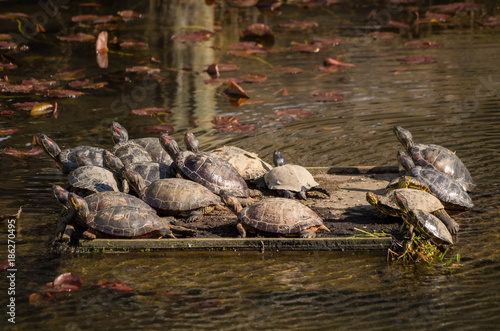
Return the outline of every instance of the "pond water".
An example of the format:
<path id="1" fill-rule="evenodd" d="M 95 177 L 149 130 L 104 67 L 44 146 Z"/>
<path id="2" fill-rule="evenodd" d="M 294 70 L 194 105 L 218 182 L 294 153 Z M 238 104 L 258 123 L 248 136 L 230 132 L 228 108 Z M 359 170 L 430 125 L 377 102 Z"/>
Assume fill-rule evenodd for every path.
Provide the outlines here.
<path id="1" fill-rule="evenodd" d="M 100 7 L 68 2 L 45 17 L 38 2 L 20 7 L 15 1 L 2 2 L 0 14 L 22 12 L 33 17 L 0 19 L 0 33 L 24 34 L 29 51 L 1 51 L 19 67 L 2 72 L 15 85 L 24 79 L 55 80 L 54 74 L 82 69 L 86 79 L 109 83 L 100 89 L 84 89 L 81 97 L 54 99 L 39 94 L 1 93 L 1 110 L 13 110 L 15 102 L 44 101 L 58 104 L 58 117 L 30 117 L 26 110 L 0 116 L 1 128 L 18 128 L 19 132 L 1 136 L 0 147 L 28 151 L 34 134 L 44 132 L 62 146 L 92 145 L 111 148 L 110 122 L 119 121 L 133 138 L 158 135 L 149 131 L 155 125 L 168 124 L 174 127 L 173 137 L 180 140 L 187 131 L 195 132 L 205 150 L 228 143 L 256 152 L 270 163 L 273 150 L 279 149 L 288 162 L 307 166 L 396 165 L 395 154 L 401 147 L 391 130 L 396 123 L 410 130 L 418 142 L 443 145 L 455 151 L 466 164 L 478 186 L 471 195 L 477 207 L 456 217 L 462 228 L 452 254 L 460 254 L 460 262 L 451 266 L 401 265 L 387 262 L 386 252 L 332 252 L 294 253 L 284 252 L 144 253 L 61 256 L 49 253 L 49 244 L 60 209 L 51 192 L 51 185 L 67 181 L 46 154 L 18 158 L 1 153 L 0 215 L 13 215 L 22 206 L 22 218 L 17 222 L 15 295 L 5 295 L 10 284 L 6 270 L 0 279 L 2 315 L 0 324 L 10 329 L 116 330 L 137 328 L 152 329 L 459 329 L 493 329 L 500 324 L 500 224 L 498 188 L 500 131 L 500 28 L 479 24 L 498 12 L 496 1 L 484 1 L 481 10 L 457 13 L 443 23 L 419 23 L 419 39 L 407 29 L 390 26 L 389 21 L 410 23 L 416 10 L 422 19 L 428 7 L 371 1 L 347 2 L 307 8 L 292 0 L 273 13 L 258 10 L 255 6 L 238 7 L 229 2 L 148 1 L 104 2 Z M 206 84 L 209 76 L 201 71 L 211 63 L 237 64 L 241 70 L 221 73 L 221 79 L 259 73 L 268 79 L 259 83 L 240 83 L 250 97 L 248 102 L 235 108 L 222 92 L 227 85 Z M 231 55 L 228 46 L 239 42 L 239 32 L 252 23 L 264 23 L 274 31 L 275 41 L 268 53 L 244 57 Z M 28 297 L 63 272 L 79 273 L 85 285 L 78 291 L 54 294 L 54 298 L 30 305 Z M 55 38 L 83 32 L 97 36 L 101 30 L 109 31 L 108 67 L 97 66 L 94 42 L 67 42 Z M 71 21 L 76 15 L 113 15 L 129 9 L 146 16 L 128 21 L 116 20 L 105 26 Z M 253 125 L 255 130 L 236 132 L 217 131 L 211 121 L 216 116 L 236 116 L 240 124 Z M 315 37 L 342 38 L 339 45 L 322 46 L 318 53 L 296 52 L 292 46 L 312 43 Z M 171 38 L 203 29 L 216 32 L 209 40 L 192 43 Z M 8 220 L 1 221 L 0 260 L 8 257 Z M 134 290 L 125 292 L 91 286 L 103 280 L 120 281 Z M 318 69 L 326 57 L 354 65 L 325 72 Z M 132 109 L 162 107 L 172 111 L 151 116 L 134 115 Z M 311 116 L 297 118 L 276 115 L 274 111 L 290 109 L 312 112 Z M 412 56 L 435 57 L 435 63 L 409 64 L 396 59 Z M 442 47 L 418 48 L 403 45 L 410 40 L 432 40 Z M 5 308 L 11 297 L 15 297 L 16 324 L 9 324 Z M 147 65 L 161 70 L 153 75 L 127 72 L 127 68 Z M 124 49 L 117 44 L 122 41 L 147 42 L 147 49 Z M 304 28 L 279 26 L 292 20 L 314 22 L 318 25 Z M 328 92 L 340 95 L 344 100 L 324 102 L 313 94 Z M 37 18 L 46 31 L 36 34 L 25 25 Z M 303 72 L 295 74 L 278 73 L 279 66 L 301 68 Z M 390 39 L 374 39 L 373 31 L 395 33 Z M 59 80 L 59 88 L 68 90 L 67 81 Z"/>

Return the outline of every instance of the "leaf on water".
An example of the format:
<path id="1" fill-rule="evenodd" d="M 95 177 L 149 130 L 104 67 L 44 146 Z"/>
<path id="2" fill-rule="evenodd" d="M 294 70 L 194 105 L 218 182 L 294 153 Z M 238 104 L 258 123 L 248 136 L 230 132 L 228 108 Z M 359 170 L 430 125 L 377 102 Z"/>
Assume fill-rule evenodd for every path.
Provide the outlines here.
<path id="1" fill-rule="evenodd" d="M 408 47 L 427 48 L 439 48 L 443 46 L 443 45 L 438 42 L 427 40 L 414 40 L 412 41 L 411 41 L 404 43 L 404 46 Z"/>
<path id="2" fill-rule="evenodd" d="M 33 156 L 38 155 L 44 153 L 43 149 L 36 147 L 26 151 L 20 151 L 12 147 L 8 147 L 0 151 L 4 154 L 10 155 L 14 157 L 21 158 L 28 156 Z"/>
<path id="3" fill-rule="evenodd" d="M 303 21 L 289 20 L 289 22 L 287 23 L 282 23 L 278 25 L 279 27 L 288 29 L 293 30 L 303 30 L 309 28 L 318 27 L 318 23 L 310 21 Z"/>
<path id="4" fill-rule="evenodd" d="M 456 2 L 458 3 L 454 3 L 442 5 L 437 5 L 429 6 L 429 9 L 434 10 L 440 13 L 444 13 L 453 14 L 460 11 L 474 11 L 482 9 L 484 6 L 484 4 L 479 4 L 460 2 Z"/>
<path id="5" fill-rule="evenodd" d="M 92 82 L 88 79 L 84 79 L 86 80 L 82 80 L 70 82 L 68 84 L 69 87 L 79 89 L 99 89 L 109 84 L 106 82 L 95 82 L 97 83 Z"/>
<path id="6" fill-rule="evenodd" d="M 70 71 L 66 72 L 56 73 L 52 75 L 55 79 L 60 80 L 67 81 L 71 81 L 81 79 L 85 77 L 84 73 L 85 69 L 77 69 L 79 70 Z"/>
<path id="7" fill-rule="evenodd" d="M 97 63 L 99 67 L 104 69 L 108 67 L 109 61 L 108 52 L 102 53 L 97 52 L 96 55 L 96 63 Z"/>
<path id="8" fill-rule="evenodd" d="M 410 26 L 408 24 L 391 20 L 388 23 L 389 26 L 391 26 L 404 29 L 410 29 Z"/>
<path id="9" fill-rule="evenodd" d="M 313 112 L 299 109 L 287 109 L 285 110 L 275 110 L 274 113 L 275 115 L 280 116 L 288 116 L 301 118 L 308 117 L 313 115 Z"/>
<path id="10" fill-rule="evenodd" d="M 324 92 L 314 93 L 313 96 L 316 102 L 329 102 L 340 101 L 344 99 L 343 95 L 337 94 L 338 92 L 342 92 L 337 90 L 337 91 Z"/>
<path id="11" fill-rule="evenodd" d="M 164 108 L 151 107 L 147 108 L 137 109 L 132 110 L 132 113 L 136 115 L 145 116 L 151 116 L 157 113 L 171 113 L 171 110 L 166 109 Z"/>
<path id="12" fill-rule="evenodd" d="M 146 16 L 143 14 L 141 14 L 131 10 L 127 10 L 123 11 L 119 11 L 117 14 L 122 18 L 122 20 L 126 22 L 132 20 L 130 19 L 139 18 L 143 18 Z"/>
<path id="13" fill-rule="evenodd" d="M 57 89 L 59 90 L 49 90 L 47 91 L 47 95 L 48 97 L 59 98 L 75 98 L 81 96 L 83 93 L 79 91 L 67 90 L 61 89 Z"/>
<path id="14" fill-rule="evenodd" d="M 157 125 L 153 127 L 149 128 L 146 129 L 146 132 L 151 133 L 156 133 L 154 134 L 161 133 L 166 133 L 170 134 L 174 132 L 175 131 L 173 126 L 166 124 L 160 124 L 162 125 Z"/>
<path id="15" fill-rule="evenodd" d="M 94 35 L 82 33 L 78 33 L 74 35 L 62 36 L 56 36 L 59 40 L 66 41 L 70 41 L 87 42 L 91 42 L 95 40 L 96 39 Z"/>
<path id="16" fill-rule="evenodd" d="M 368 34 L 369 35 L 375 40 L 390 39 L 394 38 L 398 36 L 398 34 L 391 32 L 387 32 L 375 31 Z"/>
<path id="17" fill-rule="evenodd" d="M 149 74 L 161 72 L 159 68 L 157 68 L 146 66 L 133 66 L 135 67 L 127 68 L 126 67 L 126 72 L 146 73 Z"/>
<path id="18" fill-rule="evenodd" d="M 316 44 L 321 47 L 332 46 L 337 46 L 343 43 L 343 39 L 339 37 L 338 38 L 322 37 L 314 37 L 313 40 L 313 44 Z"/>
<path id="19" fill-rule="evenodd" d="M 485 22 L 482 22 L 481 25 L 486 26 L 500 26 L 500 17 L 488 17 Z"/>
<path id="20" fill-rule="evenodd" d="M 108 39 L 108 35 L 107 31 L 103 31 L 99 33 L 96 43 L 96 50 L 97 54 L 101 54 L 102 55 L 108 52 L 108 46 L 107 48 Z"/>
<path id="21" fill-rule="evenodd" d="M 217 78 L 220 76 L 220 75 L 217 63 L 215 63 L 210 65 L 203 71 L 206 72 L 212 79 Z"/>
<path id="22" fill-rule="evenodd" d="M 228 100 L 231 106 L 235 107 L 240 106 L 247 103 L 249 99 L 248 98 L 244 98 L 232 97 L 228 96 Z"/>
<path id="23" fill-rule="evenodd" d="M 355 67 L 355 65 L 353 64 L 340 62 L 340 61 L 330 58 L 326 58 L 325 60 L 324 58 L 323 65 L 326 66 L 336 66 L 351 67 Z"/>
<path id="24" fill-rule="evenodd" d="M 68 272 L 60 275 L 54 280 L 53 285 L 54 288 L 58 288 L 67 289 L 68 291 L 75 290 L 79 289 L 82 285 L 82 280 L 80 276 L 78 274 L 70 272 Z"/>
<path id="25" fill-rule="evenodd" d="M 317 45 L 313 44 L 299 44 L 301 45 L 296 45 L 292 47 L 292 50 L 297 52 L 308 53 L 317 53 L 321 50 L 320 49 Z"/>
<path id="26" fill-rule="evenodd" d="M 122 42 L 118 45 L 122 48 L 127 49 L 147 49 L 148 47 L 148 43 L 144 42 L 140 42 L 124 41 L 126 42 Z"/>
<path id="27" fill-rule="evenodd" d="M 31 116 L 36 117 L 44 116 L 52 114 L 54 111 L 54 107 L 52 104 L 48 103 L 42 103 L 38 105 L 36 105 L 31 109 L 30 114 Z"/>
<path id="28" fill-rule="evenodd" d="M 241 80 L 246 83 L 250 83 L 263 82 L 267 80 L 267 78 L 265 75 L 259 74 L 247 74 L 240 77 Z"/>
<path id="29" fill-rule="evenodd" d="M 422 21 L 418 21 L 421 23 L 424 21 L 434 21 L 443 22 L 443 23 L 448 21 L 453 17 L 449 14 L 448 14 L 427 12 L 426 12 L 424 16 L 424 20 Z"/>
<path id="30" fill-rule="evenodd" d="M 273 69 L 272 67 L 272 72 L 276 74 L 295 74 L 302 73 L 303 71 L 303 69 L 294 67 L 274 67 Z"/>
<path id="31" fill-rule="evenodd" d="M 262 47 L 262 45 L 254 41 L 243 41 L 245 42 L 240 42 L 233 44 L 229 45 L 228 48 L 230 50 L 248 50 L 261 49 Z"/>
<path id="32" fill-rule="evenodd" d="M 436 58 L 432 56 L 408 56 L 406 57 L 400 57 L 395 60 L 399 61 L 404 64 L 426 64 L 438 62 Z"/>
<path id="33" fill-rule="evenodd" d="M 18 132 L 19 130 L 20 129 L 13 127 L 9 127 L 11 128 L 0 128 L 0 135 L 6 136 L 4 135 L 10 135 Z"/>
<path id="34" fill-rule="evenodd" d="M 224 90 L 224 93 L 228 96 L 234 98 L 244 98 L 248 99 L 250 98 L 248 94 L 236 83 L 232 80 L 230 80 L 227 89 Z"/>
<path id="35" fill-rule="evenodd" d="M 211 121 L 212 124 L 217 125 L 239 125 L 239 121 L 237 117 L 235 116 L 215 116 Z"/>
<path id="36" fill-rule="evenodd" d="M 0 62 L 0 71 L 5 70 L 9 70 L 16 69 L 18 66 L 16 64 L 10 63 L 4 63 Z"/>
<path id="37" fill-rule="evenodd" d="M 182 35 L 173 35 L 172 38 L 173 40 L 177 40 L 184 43 L 193 43 L 205 41 L 209 39 L 215 35 L 215 33 L 211 31 L 207 30 L 200 30 L 188 34 Z"/>
<path id="38" fill-rule="evenodd" d="M 73 16 L 71 20 L 76 23 L 84 22 L 88 22 L 90 23 L 94 21 L 98 16 L 96 15 L 80 15 L 76 16 Z"/>
<path id="39" fill-rule="evenodd" d="M 106 15 L 104 16 L 99 16 L 95 18 L 92 22 L 94 24 L 102 24 L 109 23 L 113 21 L 116 21 L 118 18 L 112 15 Z"/>
<path id="40" fill-rule="evenodd" d="M 282 88 L 277 91 L 273 93 L 273 95 L 282 94 L 284 96 L 289 96 L 288 90 L 286 88 Z"/>
<path id="41" fill-rule="evenodd" d="M 115 290 L 123 292 L 129 292 L 133 291 L 133 289 L 127 285 L 126 285 L 121 281 L 102 280 L 94 284 L 90 284 L 93 286 L 97 286 L 101 288 L 102 289 L 108 289 Z"/>
<path id="42" fill-rule="evenodd" d="M 240 34 L 240 40 L 247 41 L 255 41 L 264 45 L 269 46 L 274 44 L 275 37 L 273 32 L 270 27 L 264 24 L 259 23 L 255 24 L 252 24 L 246 27 Z"/>
<path id="43" fill-rule="evenodd" d="M 19 110 L 30 110 L 35 106 L 42 104 L 42 102 L 24 102 L 22 103 L 16 103 L 12 104 L 12 106 Z"/>
<path id="44" fill-rule="evenodd" d="M 6 110 L 1 110 L 0 113 L 1 116 L 9 116 L 14 114 L 15 113 L 14 111 Z"/>

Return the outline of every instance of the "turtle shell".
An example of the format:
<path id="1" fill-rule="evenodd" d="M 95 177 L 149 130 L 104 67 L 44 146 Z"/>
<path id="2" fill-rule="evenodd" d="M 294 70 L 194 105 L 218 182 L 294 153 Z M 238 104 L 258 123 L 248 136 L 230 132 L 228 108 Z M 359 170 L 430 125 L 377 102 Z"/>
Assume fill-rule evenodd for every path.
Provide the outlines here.
<path id="1" fill-rule="evenodd" d="M 163 163 L 153 162 L 139 162 L 137 163 L 131 163 L 125 166 L 125 171 L 132 170 L 138 172 L 144 180 L 147 187 L 156 180 L 174 177 L 173 171 L 169 165 Z"/>
<path id="2" fill-rule="evenodd" d="M 400 210 L 395 201 L 394 196 L 396 194 L 403 196 L 407 199 L 408 203 L 408 208 L 412 210 L 415 209 L 420 209 L 432 213 L 438 210 L 444 209 L 444 207 L 440 200 L 431 194 L 420 190 L 410 189 L 397 189 L 389 191 L 385 196 L 378 196 L 380 203 L 389 208 L 394 209 L 398 214 Z"/>
<path id="3" fill-rule="evenodd" d="M 194 153 L 189 151 L 181 151 L 178 155 L 175 161 L 176 166 L 180 169 L 185 176 L 206 187 L 215 194 L 219 194 L 223 191 L 231 195 L 238 197 L 249 197 L 249 192 L 247 184 L 235 168 L 227 161 L 213 153 L 203 152 Z"/>
<path id="4" fill-rule="evenodd" d="M 238 216 L 242 224 L 253 228 L 259 231 L 270 233 L 286 235 L 291 235 L 298 234 L 302 231 L 309 228 L 323 225 L 323 221 L 312 209 L 297 201 L 284 198 L 268 198 L 260 201 L 241 210 Z"/>
<path id="5" fill-rule="evenodd" d="M 447 208 L 454 209 L 471 209 L 474 205 L 470 197 L 458 182 L 438 170 L 431 168 L 423 168 L 419 166 L 416 166 L 411 169 L 412 175 L 429 187 L 430 191 L 443 203 L 445 204 Z"/>
<path id="6" fill-rule="evenodd" d="M 128 238 L 137 237 L 145 237 L 154 235 L 154 231 L 163 230 L 168 234 L 170 232 L 168 220 L 160 218 L 154 211 L 148 211 L 144 209 L 130 206 L 116 206 L 103 209 L 91 213 L 85 221 L 91 232 L 108 237 Z"/>
<path id="7" fill-rule="evenodd" d="M 306 191 L 311 188 L 319 185 L 314 179 L 310 172 L 302 166 L 289 164 L 284 164 L 286 165 L 276 167 L 264 175 L 264 179 L 268 188 L 274 190 L 288 190 L 294 192 Z"/>
<path id="8" fill-rule="evenodd" d="M 173 163 L 172 159 L 160 144 L 158 138 L 138 138 L 136 139 L 132 139 L 120 142 L 114 145 L 111 150 L 116 156 L 116 150 L 120 149 L 124 146 L 132 145 L 133 146 L 139 146 L 149 155 L 150 159 L 142 161 L 152 161 L 162 163 L 169 165 Z M 136 162 L 142 162 L 141 160 Z M 143 151 L 140 152 L 143 154 Z"/>
<path id="9" fill-rule="evenodd" d="M 101 192 L 92 194 L 84 198 L 87 203 L 88 207 L 91 212 L 95 212 L 99 210 L 117 206 L 128 206 L 146 210 L 147 211 L 155 212 L 155 210 L 142 200 L 132 195 L 120 192 L 110 191 Z"/>
<path id="10" fill-rule="evenodd" d="M 261 177 L 273 168 L 272 166 L 264 161 L 258 157 L 258 154 L 250 152 L 234 146 L 224 146 L 211 151 L 229 162 L 238 172 L 242 176 L 244 180 L 248 181 L 255 180 Z"/>
<path id="11" fill-rule="evenodd" d="M 79 167 L 77 163 L 77 154 L 84 158 L 89 160 L 95 166 L 101 167 L 105 167 L 105 164 L 102 155 L 105 149 L 97 147 L 89 146 L 78 146 L 73 148 L 62 150 L 59 156 L 61 167 L 61 171 L 64 173 L 68 173 L 73 170 Z"/>
<path id="12" fill-rule="evenodd" d="M 113 191 L 117 192 L 121 191 L 121 183 L 117 176 L 115 176 L 110 170 L 95 166 L 82 166 L 69 173 L 68 180 L 71 186 L 96 193 L 96 192 Z"/>
<path id="13" fill-rule="evenodd" d="M 122 143 L 115 145 L 112 151 L 122 162 L 125 166 L 132 163 L 143 162 L 153 162 L 152 158 L 148 152 L 141 146 L 133 142 L 128 142 Z"/>
<path id="14" fill-rule="evenodd" d="M 139 193 L 139 197 L 149 205 L 164 214 L 168 214 L 175 215 L 181 212 L 199 209 L 204 207 L 213 206 L 221 206 L 220 198 L 205 187 L 195 182 L 189 180 L 177 178 L 167 178 L 158 180 L 152 183 Z"/>
<path id="15" fill-rule="evenodd" d="M 429 237 L 431 241 L 437 244 L 453 244 L 453 240 L 451 235 L 447 228 L 441 220 L 435 216 L 428 212 L 418 209 L 414 210 L 410 210 L 404 217 L 406 221 L 410 224 L 414 226 L 417 231 Z"/>
<path id="16" fill-rule="evenodd" d="M 469 171 L 455 153 L 444 147 L 436 145 L 416 144 L 409 151 L 410 154 L 415 163 L 423 167 L 428 167 L 433 168 L 448 175 L 461 184 L 465 191 L 471 191 L 475 186 Z"/>

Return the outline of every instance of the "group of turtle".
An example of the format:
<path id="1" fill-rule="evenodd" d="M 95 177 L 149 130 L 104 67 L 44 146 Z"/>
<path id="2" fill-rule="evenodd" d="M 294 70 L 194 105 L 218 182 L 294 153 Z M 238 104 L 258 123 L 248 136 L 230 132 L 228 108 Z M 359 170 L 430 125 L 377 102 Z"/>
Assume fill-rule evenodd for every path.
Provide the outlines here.
<path id="1" fill-rule="evenodd" d="M 458 233 L 459 225 L 446 211 L 467 210 L 474 206 L 468 193 L 474 189 L 475 185 L 468 170 L 455 153 L 444 147 L 431 144 L 419 144 L 414 142 L 411 133 L 407 130 L 399 126 L 394 126 L 393 131 L 405 149 L 405 152 L 398 151 L 397 158 L 404 170 L 404 174 L 391 182 L 387 186 L 385 195 L 377 195 L 371 191 L 366 194 L 367 201 L 383 214 L 403 218 L 404 224 L 408 225 L 413 238 L 414 230 L 425 236 L 438 245 L 445 244 L 449 245 L 454 243 L 454 236 Z"/>
<path id="2" fill-rule="evenodd" d="M 44 134 L 38 135 L 38 139 L 46 153 L 54 159 L 62 172 L 68 175 L 68 188 L 53 185 L 54 196 L 69 212 L 63 223 L 71 223 L 82 229 L 88 238 L 103 237 L 128 238 L 195 236 L 197 231 L 188 227 L 177 225 L 175 217 L 184 217 L 185 223 L 195 222 L 215 209 L 228 208 L 238 216 L 237 227 L 240 237 L 245 237 L 247 231 L 279 235 L 295 235 L 303 237 L 313 237 L 318 229 L 329 231 L 315 212 L 300 202 L 290 198 L 296 195 L 304 200 L 308 191 L 317 190 L 326 194 L 306 169 L 298 165 L 286 164 L 280 153 L 276 150 L 273 157 L 275 167 L 263 161 L 255 154 L 235 147 L 225 146 L 210 152 L 199 151 L 199 143 L 192 133 L 187 133 L 184 138 L 186 150 L 182 150 L 174 139 L 167 134 L 163 134 L 159 137 L 129 139 L 127 130 L 117 122 L 113 122 L 111 128 L 114 145 L 110 150 L 91 146 L 81 146 L 62 150 L 54 141 Z M 265 188 L 279 192 L 283 197 L 266 198 L 257 202 L 252 198 L 261 194 L 258 188 Z M 253 185 L 256 189 L 249 189 L 249 185 Z"/>

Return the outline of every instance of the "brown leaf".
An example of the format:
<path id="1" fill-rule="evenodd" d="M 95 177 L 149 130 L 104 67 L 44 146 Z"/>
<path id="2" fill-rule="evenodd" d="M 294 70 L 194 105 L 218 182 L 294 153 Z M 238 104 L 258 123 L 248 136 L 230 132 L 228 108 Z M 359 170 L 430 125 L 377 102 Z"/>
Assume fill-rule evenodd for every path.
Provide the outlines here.
<path id="1" fill-rule="evenodd" d="M 247 74 L 240 77 L 243 82 L 248 83 L 263 82 L 267 80 L 267 77 L 261 74 Z"/>
<path id="2" fill-rule="evenodd" d="M 268 26 L 263 24 L 258 23 L 256 24 L 252 24 L 246 27 L 240 34 L 240 40 L 251 41 L 255 41 L 263 44 L 268 46 L 274 44 L 274 39 L 275 39 L 273 31 Z"/>
<path id="3" fill-rule="evenodd" d="M 311 44 L 302 44 L 300 45 L 296 45 L 292 47 L 292 50 L 297 52 L 310 53 L 317 53 L 321 50 L 320 49 L 317 45 Z"/>
<path id="4" fill-rule="evenodd" d="M 302 73 L 303 71 L 303 69 L 294 67 L 274 67 L 273 69 L 272 67 L 272 72 L 278 74 L 295 74 Z"/>
<path id="5" fill-rule="evenodd" d="M 233 98 L 244 98 L 248 99 L 250 98 L 248 94 L 236 83 L 232 80 L 230 80 L 227 89 L 223 92 L 227 95 Z"/>
<path id="6" fill-rule="evenodd" d="M 9 127 L 11 128 L 0 128 L 0 135 L 6 136 L 4 135 L 10 135 L 18 132 L 19 130 L 20 129 L 13 127 Z"/>
<path id="7" fill-rule="evenodd" d="M 409 47 L 428 48 L 438 48 L 442 47 L 442 44 L 439 43 L 434 41 L 426 40 L 415 40 L 411 41 L 404 43 L 404 46 Z"/>
<path id="8" fill-rule="evenodd" d="M 60 275 L 54 280 L 53 285 L 54 288 L 63 288 L 69 290 L 67 291 L 75 290 L 79 289 L 82 285 L 83 284 L 81 278 L 78 274 L 69 272 L 68 273 L 64 273 Z"/>
<path id="9" fill-rule="evenodd" d="M 33 156 L 38 155 L 44 153 L 43 149 L 36 147 L 24 152 L 22 151 L 17 150 L 11 147 L 8 147 L 4 149 L 3 148 L 2 153 L 5 154 L 10 155 L 15 157 L 20 158 L 27 156 Z"/>
<path id="10" fill-rule="evenodd" d="M 294 30 L 302 30 L 313 27 L 318 27 L 318 23 L 310 21 L 301 21 L 291 20 L 287 23 L 282 23 L 278 25 L 279 27 Z"/>
<path id="11" fill-rule="evenodd" d="M 118 45 L 122 48 L 129 49 L 147 49 L 148 47 L 148 43 L 144 42 L 140 42 L 124 41 L 126 42 L 122 42 Z"/>
<path id="12" fill-rule="evenodd" d="M 47 91 L 47 95 L 48 97 L 61 98 L 75 98 L 80 96 L 84 93 L 77 91 L 60 89 L 58 90 L 51 90 Z"/>
<path id="13" fill-rule="evenodd" d="M 93 22 L 97 17 L 97 15 L 79 15 L 77 16 L 73 16 L 71 20 L 73 21 L 71 22 L 78 22 L 76 23 L 83 22 Z"/>
<path id="14" fill-rule="evenodd" d="M 78 33 L 74 35 L 62 36 L 56 36 L 59 40 L 66 41 L 70 41 L 87 42 L 91 42 L 95 40 L 96 39 L 95 36 L 88 34 L 82 33 Z"/>
<path id="15" fill-rule="evenodd" d="M 132 113 L 137 115 L 144 116 L 151 116 L 155 114 L 156 113 L 171 113 L 171 111 L 167 109 L 163 108 L 151 107 L 147 108 L 137 109 L 132 110 Z"/>
<path id="16" fill-rule="evenodd" d="M 341 62 L 331 58 L 327 58 L 323 61 L 323 65 L 326 66 L 340 66 L 351 67 L 355 67 L 355 65 L 354 64 L 346 63 Z"/>
<path id="17" fill-rule="evenodd" d="M 115 290 L 123 292 L 130 292 L 134 290 L 130 287 L 126 285 L 121 281 L 102 280 L 97 283 L 91 285 L 100 287 L 100 288 L 104 289 L 108 289 Z"/>
<path id="18" fill-rule="evenodd" d="M 275 110 L 274 113 L 275 115 L 280 116 L 289 116 L 302 118 L 311 116 L 312 114 L 313 116 L 313 112 L 309 111 L 302 110 L 298 109 L 289 109 L 285 110 Z"/>
<path id="19" fill-rule="evenodd" d="M 135 67 L 127 68 L 126 67 L 126 72 L 130 72 L 145 73 L 149 74 L 156 73 L 160 72 L 160 69 L 147 66 L 133 66 Z"/>
<path id="20" fill-rule="evenodd" d="M 85 69 L 78 69 L 78 70 L 56 73 L 52 75 L 55 78 L 59 80 L 67 81 L 71 81 L 81 79 L 85 77 L 84 73 Z"/>
<path id="21" fill-rule="evenodd" d="M 344 99 L 345 98 L 341 95 L 340 95 L 336 93 L 341 91 L 329 91 L 331 92 L 326 92 L 314 93 L 313 96 L 315 100 L 316 101 L 321 102 L 325 102 L 340 101 Z"/>
<path id="22" fill-rule="evenodd" d="M 215 125 L 238 125 L 239 123 L 239 121 L 237 117 L 233 116 L 216 116 L 215 118 L 210 121 Z"/>

